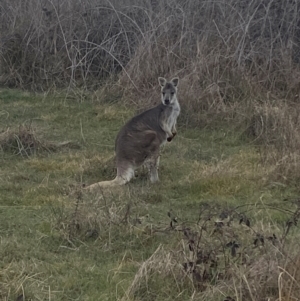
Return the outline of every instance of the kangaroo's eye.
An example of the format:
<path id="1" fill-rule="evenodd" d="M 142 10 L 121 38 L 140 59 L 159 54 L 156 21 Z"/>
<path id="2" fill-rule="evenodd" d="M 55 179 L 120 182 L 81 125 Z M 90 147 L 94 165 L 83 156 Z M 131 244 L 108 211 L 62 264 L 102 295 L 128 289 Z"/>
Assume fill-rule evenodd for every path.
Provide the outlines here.
<path id="1" fill-rule="evenodd" d="M 163 97 L 165 94 L 165 92 L 162 92 Z"/>
<path id="2" fill-rule="evenodd" d="M 175 93 L 173 92 L 171 92 L 172 97 Z"/>

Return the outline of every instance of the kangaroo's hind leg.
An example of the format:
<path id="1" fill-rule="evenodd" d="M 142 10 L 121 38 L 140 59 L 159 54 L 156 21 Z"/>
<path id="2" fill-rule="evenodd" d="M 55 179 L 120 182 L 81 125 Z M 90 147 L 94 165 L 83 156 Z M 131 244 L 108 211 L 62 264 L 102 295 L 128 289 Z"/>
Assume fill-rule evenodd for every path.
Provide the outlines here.
<path id="1" fill-rule="evenodd" d="M 117 165 L 117 175 L 115 179 L 117 185 L 123 185 L 129 182 L 134 176 L 134 172 L 135 168 L 128 162 L 118 162 Z"/>
<path id="2" fill-rule="evenodd" d="M 146 159 L 144 163 L 148 170 L 151 184 L 159 181 L 158 173 L 158 169 L 160 154 L 160 147 L 162 143 L 161 138 L 154 132 L 153 131 L 154 134 L 150 142 L 145 149 L 147 154 Z M 147 134 L 150 135 L 150 133 Z"/>
<path id="3" fill-rule="evenodd" d="M 149 158 L 145 161 L 145 164 L 147 168 L 149 173 L 150 181 L 152 183 L 158 182 L 159 180 L 158 172 L 158 168 L 159 164 L 160 156 L 159 152 L 158 152 L 154 154 Z"/>

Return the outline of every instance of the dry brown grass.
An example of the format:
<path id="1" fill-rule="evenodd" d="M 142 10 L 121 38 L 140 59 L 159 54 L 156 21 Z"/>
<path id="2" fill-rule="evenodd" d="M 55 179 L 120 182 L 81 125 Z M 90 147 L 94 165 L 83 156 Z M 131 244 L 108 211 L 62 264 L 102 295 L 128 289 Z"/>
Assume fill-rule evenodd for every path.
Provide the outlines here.
<path id="1" fill-rule="evenodd" d="M 299 152 L 300 142 L 300 125 L 299 118 L 300 108 L 297 103 L 291 103 L 281 100 L 273 103 L 267 102 L 263 104 L 255 105 L 247 132 L 252 136 L 254 142 L 260 147 L 260 151 L 263 163 L 266 165 L 274 165 L 273 177 L 285 181 L 295 181 L 298 179 L 299 169 L 298 162 L 300 154 Z"/>
<path id="2" fill-rule="evenodd" d="M 299 300 L 300 298 L 300 268 L 299 270 L 300 259 L 298 255 L 294 257 L 289 259 L 285 266 L 279 266 L 280 275 L 278 279 L 280 298 L 282 298 L 281 300 L 287 301 L 294 300 Z"/>

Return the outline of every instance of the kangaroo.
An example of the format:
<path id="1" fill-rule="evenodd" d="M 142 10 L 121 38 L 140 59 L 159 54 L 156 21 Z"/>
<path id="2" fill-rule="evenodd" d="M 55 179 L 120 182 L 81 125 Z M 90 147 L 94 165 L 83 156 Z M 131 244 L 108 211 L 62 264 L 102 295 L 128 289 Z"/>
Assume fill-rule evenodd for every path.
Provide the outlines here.
<path id="1" fill-rule="evenodd" d="M 146 111 L 134 117 L 123 126 L 116 137 L 115 147 L 117 174 L 116 179 L 109 181 L 104 181 L 89 185 L 86 189 L 92 190 L 99 187 L 105 187 L 117 185 L 123 185 L 129 182 L 134 176 L 134 170 L 144 164 L 148 169 L 150 177 L 150 182 L 154 183 L 159 181 L 158 170 L 160 155 L 160 149 L 167 141 L 171 141 L 177 133 L 176 126 L 177 119 L 180 113 L 180 106 L 177 97 L 177 88 L 179 80 L 177 77 L 168 82 L 165 78 L 159 77 L 158 80 L 161 87 L 161 104 Z"/>

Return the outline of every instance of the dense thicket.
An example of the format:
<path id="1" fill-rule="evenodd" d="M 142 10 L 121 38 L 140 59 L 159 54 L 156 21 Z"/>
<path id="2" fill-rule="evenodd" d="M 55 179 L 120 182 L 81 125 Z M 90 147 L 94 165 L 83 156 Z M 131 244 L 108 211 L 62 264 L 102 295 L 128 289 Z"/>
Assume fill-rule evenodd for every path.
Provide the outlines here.
<path id="1" fill-rule="evenodd" d="M 40 0 L 0 0 L 1 43 L 0 48 L 0 81 L 2 85 L 37 90 L 47 89 L 52 87 L 81 86 L 92 88 L 96 87 L 109 77 L 121 74 L 131 88 L 138 89 L 149 88 L 156 82 L 156 76 L 177 74 L 182 78 L 186 78 L 191 86 L 195 84 L 200 87 L 218 90 L 223 94 L 234 88 L 234 93 L 230 97 L 239 97 L 238 84 L 242 79 L 249 83 L 255 84 L 257 88 L 289 93 L 299 89 L 300 37 L 300 24 L 299 1 L 263 0 L 150 0 Z"/>

